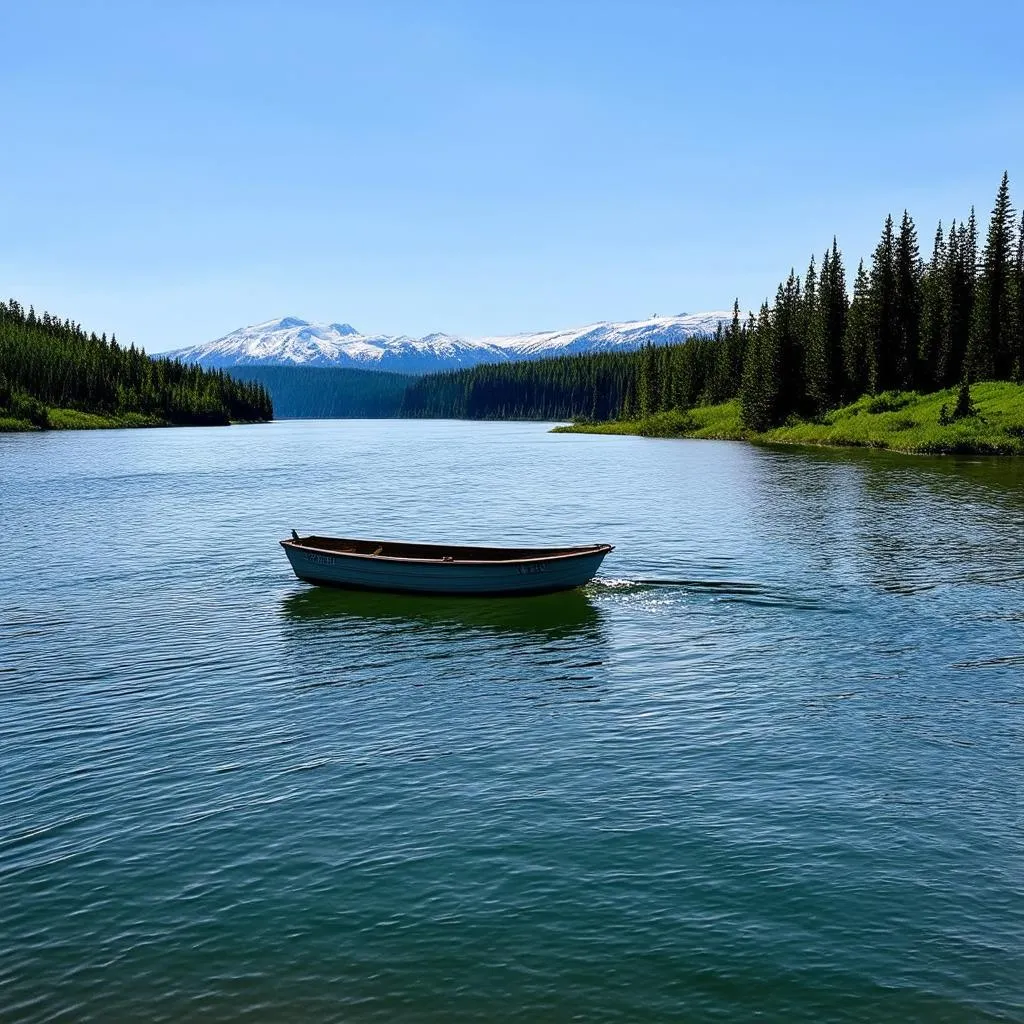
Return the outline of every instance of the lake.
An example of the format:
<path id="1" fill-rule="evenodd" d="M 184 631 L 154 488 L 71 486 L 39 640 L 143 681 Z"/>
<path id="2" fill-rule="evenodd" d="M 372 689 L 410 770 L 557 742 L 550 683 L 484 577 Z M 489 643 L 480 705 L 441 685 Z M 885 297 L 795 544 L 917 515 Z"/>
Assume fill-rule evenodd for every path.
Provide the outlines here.
<path id="1" fill-rule="evenodd" d="M 285 421 L 227 428 L 0 435 L 0 1021 L 66 1021 L 974 1021 L 1024 1018 L 1024 462 L 943 459 L 550 433 L 544 424 L 428 421 Z M 528 544 L 615 543 L 594 585 L 567 595 L 520 599 L 399 598 L 319 590 L 295 580 L 277 540 L 298 532 Z"/>

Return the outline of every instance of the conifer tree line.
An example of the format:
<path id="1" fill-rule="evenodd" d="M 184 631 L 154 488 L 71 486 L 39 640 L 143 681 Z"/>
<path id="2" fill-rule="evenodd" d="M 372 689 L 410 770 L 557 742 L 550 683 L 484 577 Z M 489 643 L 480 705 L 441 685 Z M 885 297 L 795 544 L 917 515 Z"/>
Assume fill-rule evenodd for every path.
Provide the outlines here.
<path id="1" fill-rule="evenodd" d="M 393 418 L 398 417 L 403 395 L 411 379 L 408 375 L 391 372 L 340 367 L 254 364 L 232 366 L 228 371 L 234 380 L 257 381 L 269 392 L 273 403 L 275 416 L 286 418 Z"/>
<path id="2" fill-rule="evenodd" d="M 741 370 L 738 329 L 716 338 L 694 337 L 686 343 L 659 347 L 648 346 L 638 352 L 607 352 L 498 364 L 485 364 L 469 369 L 438 373 L 419 378 L 407 387 L 402 401 L 401 416 L 426 418 L 559 419 L 601 420 L 648 415 L 664 408 L 689 407 L 703 401 L 724 401 L 736 394 Z"/>
<path id="3" fill-rule="evenodd" d="M 618 354 L 601 354 L 479 367 L 424 377 L 407 390 L 402 415 L 484 418 L 626 419 L 740 398 L 743 421 L 752 429 L 765 430 L 792 417 L 815 418 L 866 393 L 913 390 L 924 393 L 978 380 L 1024 380 L 1024 220 L 1018 223 L 1011 200 L 1008 175 L 1004 173 L 983 243 L 980 248 L 975 214 L 936 229 L 930 259 L 922 258 L 916 226 L 906 211 L 897 225 L 889 216 L 868 265 L 860 261 L 850 293 L 842 254 L 835 238 L 818 262 L 813 256 L 803 277 L 792 271 L 778 287 L 773 302 L 743 319 L 737 302 L 731 323 L 711 338 L 694 338 L 681 344 Z"/>
<path id="4" fill-rule="evenodd" d="M 151 358 L 133 345 L 122 347 L 115 339 L 86 332 L 77 324 L 23 307 L 14 299 L 0 305 L 0 411 L 46 427 L 48 407 L 68 408 L 111 416 L 137 414 L 180 425 L 223 425 L 232 420 L 266 421 L 274 416 L 271 401 L 264 387 L 257 382 L 238 382 L 221 371 L 204 369 L 165 358 Z"/>

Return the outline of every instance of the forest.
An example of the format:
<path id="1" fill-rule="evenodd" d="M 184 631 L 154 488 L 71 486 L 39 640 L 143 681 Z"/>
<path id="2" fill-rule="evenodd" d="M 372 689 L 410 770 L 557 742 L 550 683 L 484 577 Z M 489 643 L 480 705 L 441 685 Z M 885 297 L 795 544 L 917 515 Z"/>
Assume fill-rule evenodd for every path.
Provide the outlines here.
<path id="1" fill-rule="evenodd" d="M 163 358 L 151 358 L 133 345 L 122 347 L 116 339 L 85 332 L 80 325 L 44 313 L 40 316 L 13 300 L 0 303 L 0 420 L 45 428 L 51 425 L 52 410 L 73 410 L 105 417 L 124 424 L 224 425 L 232 421 L 265 421 L 273 418 L 273 407 L 266 389 L 258 382 L 236 381 L 221 371 L 209 370 Z"/>
<path id="2" fill-rule="evenodd" d="M 813 256 L 804 275 L 791 271 L 757 313 L 742 315 L 736 302 L 731 323 L 721 326 L 714 337 L 629 353 L 585 355 L 538 361 L 484 366 L 421 377 L 406 390 L 402 415 L 432 417 L 573 419 L 595 421 L 641 419 L 664 411 L 713 405 L 738 398 L 744 426 L 758 432 L 799 420 L 813 420 L 862 396 L 894 392 L 928 393 L 959 385 L 968 392 L 972 381 L 1024 381 L 1024 222 L 1018 225 L 1011 200 L 1008 175 L 1004 174 L 981 248 L 975 214 L 936 229 L 929 259 L 922 259 L 916 225 L 905 210 L 898 226 L 889 215 L 867 267 L 861 260 L 849 292 L 842 253 L 835 238 L 818 261 Z M 965 411 L 963 401 L 947 415 Z"/>
<path id="3" fill-rule="evenodd" d="M 236 365 L 226 371 L 236 380 L 259 382 L 269 392 L 277 418 L 385 418 L 398 416 L 403 396 L 411 378 L 402 374 L 341 367 L 278 366 L 272 365 Z"/>

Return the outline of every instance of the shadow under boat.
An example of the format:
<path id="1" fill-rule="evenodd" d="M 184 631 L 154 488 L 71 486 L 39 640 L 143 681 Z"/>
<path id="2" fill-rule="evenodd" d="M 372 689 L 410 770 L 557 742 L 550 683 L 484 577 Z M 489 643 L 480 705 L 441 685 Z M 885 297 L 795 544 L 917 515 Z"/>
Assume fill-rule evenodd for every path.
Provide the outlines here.
<path id="1" fill-rule="evenodd" d="M 588 596 L 579 589 L 531 597 L 455 597 L 399 594 L 314 587 L 290 594 L 282 600 L 282 612 L 286 619 L 299 623 L 320 623 L 350 619 L 423 628 L 430 627 L 544 634 L 555 637 L 598 630 L 600 614 Z"/>

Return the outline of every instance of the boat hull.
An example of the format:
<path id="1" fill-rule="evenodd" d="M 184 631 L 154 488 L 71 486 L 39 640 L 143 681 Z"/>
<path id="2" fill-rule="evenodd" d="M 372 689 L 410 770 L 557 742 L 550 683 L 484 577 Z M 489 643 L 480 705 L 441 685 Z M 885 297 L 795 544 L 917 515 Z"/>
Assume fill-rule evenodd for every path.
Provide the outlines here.
<path id="1" fill-rule="evenodd" d="M 353 589 L 426 594 L 497 596 L 542 594 L 571 589 L 585 585 L 594 577 L 610 547 L 602 546 L 573 555 L 512 561 L 479 562 L 376 558 L 330 551 L 319 551 L 284 541 L 283 545 L 296 576 L 309 583 Z"/>

